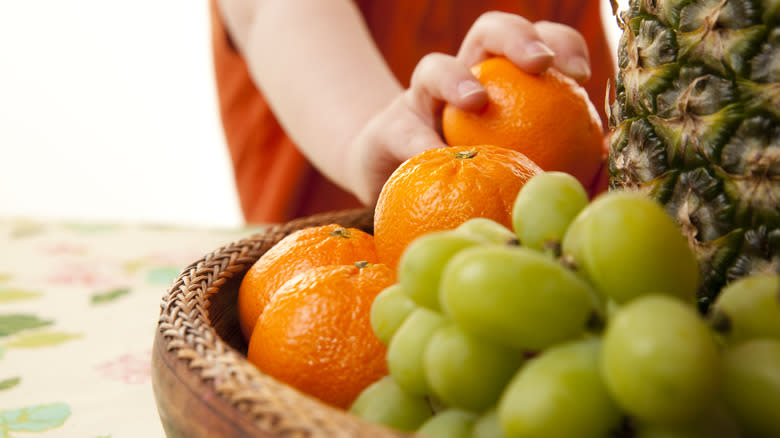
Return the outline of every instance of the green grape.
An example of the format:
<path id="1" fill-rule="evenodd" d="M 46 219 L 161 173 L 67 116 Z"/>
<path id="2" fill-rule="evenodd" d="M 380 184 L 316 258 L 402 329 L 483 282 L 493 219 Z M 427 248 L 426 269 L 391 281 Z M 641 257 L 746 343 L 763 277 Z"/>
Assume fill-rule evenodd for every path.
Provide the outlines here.
<path id="1" fill-rule="evenodd" d="M 476 414 L 470 412 L 454 409 L 448 409 L 428 419 L 417 431 L 417 436 L 432 438 L 469 438 L 471 435 L 471 430 L 477 418 Z"/>
<path id="2" fill-rule="evenodd" d="M 634 438 L 711 438 L 715 437 L 722 438 L 742 438 L 741 432 L 732 415 L 722 404 L 716 402 L 705 414 L 691 422 L 682 424 L 672 425 L 666 425 L 646 423 L 640 423 L 636 426 L 636 430 Z"/>
<path id="3" fill-rule="evenodd" d="M 678 427 L 665 425 L 643 425 L 638 427 L 632 438 L 711 438 L 708 436 L 702 436 L 699 431 L 696 430 L 691 427 L 681 426 Z"/>
<path id="4" fill-rule="evenodd" d="M 588 194 L 576 178 L 564 172 L 549 171 L 537 175 L 527 181 L 518 194 L 513 206 L 512 221 L 514 229 L 522 245 L 537 250 L 551 250 L 556 254 L 560 252 L 561 242 L 570 223 L 589 202 Z"/>
<path id="5" fill-rule="evenodd" d="M 401 388 L 406 392 L 413 395 L 423 396 L 430 393 L 430 388 L 425 373 L 423 362 L 423 356 L 429 339 L 438 328 L 446 323 L 446 319 L 438 313 L 425 308 L 419 307 L 412 312 L 401 325 L 391 339 L 386 353 L 386 357 L 389 373 Z"/>
<path id="6" fill-rule="evenodd" d="M 388 345 L 395 332 L 405 320 L 410 313 L 416 308 L 415 304 L 403 291 L 400 284 L 397 283 L 386 288 L 376 296 L 372 305 L 370 313 L 370 321 L 373 331 L 383 344 Z"/>
<path id="7" fill-rule="evenodd" d="M 620 406 L 631 415 L 643 421 L 660 424 L 678 424 L 690 421 L 702 412 L 708 403 L 717 393 L 719 386 L 719 353 L 710 329 L 694 308 L 675 298 L 659 294 L 650 294 L 638 298 L 616 310 L 603 335 L 602 372 L 608 389 Z"/>
<path id="8" fill-rule="evenodd" d="M 583 266 L 577 262 L 582 259 L 584 247 L 584 234 L 580 230 L 586 222 L 583 218 L 587 216 L 587 208 L 575 217 L 569 226 L 562 240 L 562 253 L 560 259 L 561 263 L 589 284 L 593 284 Z M 614 300 L 609 299 L 603 292 L 596 288 L 593 288 L 594 294 L 594 300 L 601 315 L 607 317 L 609 312 L 608 303 L 612 301 L 614 305 Z"/>
<path id="9" fill-rule="evenodd" d="M 424 369 L 432 392 L 448 406 L 473 411 L 481 411 L 495 405 L 506 384 L 519 367 L 523 360 L 523 352 L 486 342 L 466 333 L 454 324 L 450 323 L 438 328 L 428 342 L 423 358 Z"/>
<path id="10" fill-rule="evenodd" d="M 662 293 L 672 295 L 694 304 L 699 281 L 699 270 L 696 258 L 675 222 L 658 203 L 638 193 L 632 192 L 609 192 L 600 196 L 583 209 L 569 228 L 563 241 L 563 256 L 565 260 L 572 259 L 574 264 L 601 294 L 621 304 L 648 293 Z"/>
<path id="11" fill-rule="evenodd" d="M 350 412 L 366 420 L 385 425 L 404 432 L 414 431 L 432 416 L 432 410 L 424 397 L 413 396 L 404 392 L 390 376 L 385 376 L 364 389 L 350 408 Z"/>
<path id="12" fill-rule="evenodd" d="M 558 342 L 578 336 L 584 331 L 588 320 L 593 311 L 592 296 L 593 292 L 587 283 L 549 257 L 528 248 L 489 245 L 467 248 L 455 255 L 445 267 L 440 287 L 441 301 L 445 310 L 459 326 L 468 332 L 499 344 L 518 349 L 538 350 Z"/>
<path id="13" fill-rule="evenodd" d="M 526 363 L 509 383 L 498 405 L 498 416 L 506 438 L 571 438 L 601 438 L 620 424 L 621 414 L 604 385 L 599 369 L 600 341 L 596 338 L 561 344 L 551 347 Z"/>
<path id="14" fill-rule="evenodd" d="M 752 339 L 730 348 L 724 353 L 723 364 L 723 397 L 726 405 L 734 414 L 738 422 L 748 434 L 747 436 L 759 438 L 780 437 L 780 341 L 773 339 Z"/>
<path id="15" fill-rule="evenodd" d="M 472 431 L 471 438 L 505 438 L 498 416 L 497 410 L 494 408 L 487 411 L 477 418 L 473 426 Z"/>
<path id="16" fill-rule="evenodd" d="M 443 267 L 452 256 L 464 248 L 482 244 L 486 244 L 484 240 L 475 236 L 448 230 L 425 234 L 413 240 L 404 251 L 399 262 L 398 273 L 399 281 L 403 290 L 416 304 L 439 312 L 440 306 L 438 292 Z"/>
<path id="17" fill-rule="evenodd" d="M 606 310 L 607 319 L 611 319 L 614 315 L 619 310 L 621 306 L 611 299 L 608 299 L 605 306 Z"/>
<path id="18" fill-rule="evenodd" d="M 766 337 L 780 340 L 780 274 L 761 274 L 739 279 L 723 288 L 710 309 L 710 321 L 714 329 L 720 333 L 728 343 L 735 344 L 748 339 Z"/>
<path id="19" fill-rule="evenodd" d="M 679 426 L 659 425 L 650 425 L 646 426 L 640 426 L 636 432 L 634 438 L 710 438 L 714 437 L 723 438 L 738 438 L 740 435 L 727 435 L 718 430 L 714 431 L 708 428 L 703 428 L 696 425 L 683 425 Z"/>
<path id="20" fill-rule="evenodd" d="M 448 406 L 434 394 L 430 393 L 427 397 L 429 403 L 434 413 L 434 415 L 448 409 Z"/>
<path id="21" fill-rule="evenodd" d="M 479 217 L 468 219 L 455 229 L 456 232 L 470 235 L 478 237 L 490 243 L 501 244 L 518 244 L 518 238 L 516 234 L 508 228 L 492 219 Z"/>
<path id="22" fill-rule="evenodd" d="M 566 231 L 562 239 L 562 250 L 561 258 L 565 265 L 579 274 L 579 275 L 588 280 L 586 272 L 580 261 L 584 259 L 585 247 L 585 238 L 586 234 L 584 230 L 585 225 L 588 221 L 589 211 L 586 207 L 573 219 Z"/>

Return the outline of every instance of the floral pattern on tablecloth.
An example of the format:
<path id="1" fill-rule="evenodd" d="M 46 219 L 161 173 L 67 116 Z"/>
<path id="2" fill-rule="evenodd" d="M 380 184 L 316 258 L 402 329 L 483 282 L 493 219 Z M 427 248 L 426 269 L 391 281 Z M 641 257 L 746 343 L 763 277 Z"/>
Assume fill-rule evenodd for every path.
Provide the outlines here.
<path id="1" fill-rule="evenodd" d="M 0 219 L 0 438 L 77 437 L 81 438 L 164 437 L 152 392 L 150 368 L 151 348 L 162 296 L 175 278 L 187 265 L 225 244 L 246 237 L 260 230 L 245 228 L 230 230 L 101 224 L 72 224 L 22 220 Z"/>

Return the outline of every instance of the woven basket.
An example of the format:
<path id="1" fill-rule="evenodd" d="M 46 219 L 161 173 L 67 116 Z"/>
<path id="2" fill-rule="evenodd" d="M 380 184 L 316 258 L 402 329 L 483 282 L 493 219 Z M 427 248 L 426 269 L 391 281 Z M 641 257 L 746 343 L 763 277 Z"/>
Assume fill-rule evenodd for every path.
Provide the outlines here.
<path id="1" fill-rule="evenodd" d="M 408 436 L 360 419 L 346 412 L 328 406 L 262 373 L 246 359 L 247 346 L 239 329 L 236 302 L 241 279 L 252 264 L 273 245 L 291 232 L 305 227 L 335 223 L 372 232 L 373 219 L 371 210 L 350 210 L 317 215 L 271 226 L 261 233 L 219 248 L 187 267 L 178 277 L 163 298 L 152 354 L 152 379 L 157 408 L 167 437 L 370 437 L 375 438 Z"/>

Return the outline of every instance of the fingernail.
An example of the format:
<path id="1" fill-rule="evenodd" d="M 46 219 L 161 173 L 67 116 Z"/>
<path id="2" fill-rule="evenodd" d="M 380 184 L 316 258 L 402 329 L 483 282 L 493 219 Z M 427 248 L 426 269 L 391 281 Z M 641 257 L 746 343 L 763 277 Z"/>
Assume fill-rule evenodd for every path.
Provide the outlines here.
<path id="1" fill-rule="evenodd" d="M 526 57 L 531 58 L 537 58 L 552 57 L 556 54 L 548 46 L 540 42 L 537 41 L 527 44 L 524 49 Z"/>
<path id="2" fill-rule="evenodd" d="M 579 57 L 575 57 L 568 60 L 566 64 L 566 73 L 576 79 L 583 80 L 583 81 L 589 79 L 591 75 L 591 70 L 588 63 L 584 58 Z"/>
<path id="3" fill-rule="evenodd" d="M 470 96 L 484 91 L 483 86 L 479 82 L 471 80 L 466 80 L 459 83 L 457 87 L 458 94 L 461 99 L 466 98 Z"/>

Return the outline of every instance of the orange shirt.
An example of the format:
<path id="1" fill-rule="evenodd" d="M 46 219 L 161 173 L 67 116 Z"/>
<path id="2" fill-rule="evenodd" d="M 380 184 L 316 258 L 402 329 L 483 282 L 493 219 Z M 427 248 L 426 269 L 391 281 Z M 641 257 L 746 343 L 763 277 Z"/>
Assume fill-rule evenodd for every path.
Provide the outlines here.
<path id="1" fill-rule="evenodd" d="M 361 206 L 356 199 L 321 175 L 298 150 L 279 124 L 262 95 L 253 84 L 244 61 L 231 43 L 216 7 L 215 0 L 210 0 L 211 8 L 213 55 L 220 114 L 226 141 L 232 161 L 235 181 L 243 214 L 247 223 L 280 222 L 316 213 Z M 406 86 L 418 61 L 429 52 L 456 53 L 467 31 L 479 15 L 489 10 L 499 10 L 518 14 L 532 21 L 545 20 L 566 24 L 580 31 L 587 40 L 591 59 L 592 77 L 585 87 L 604 121 L 603 105 L 607 81 L 614 73 L 614 63 L 601 18 L 598 0 L 453 0 L 449 1 L 425 0 L 355 0 L 360 9 L 376 43 L 397 78 Z"/>

